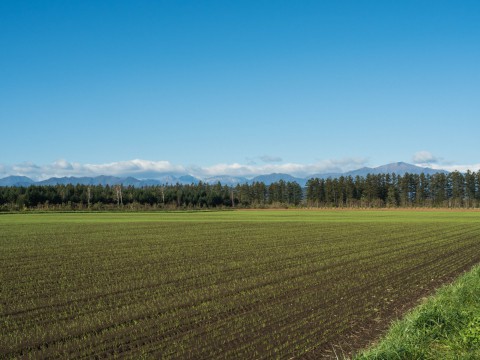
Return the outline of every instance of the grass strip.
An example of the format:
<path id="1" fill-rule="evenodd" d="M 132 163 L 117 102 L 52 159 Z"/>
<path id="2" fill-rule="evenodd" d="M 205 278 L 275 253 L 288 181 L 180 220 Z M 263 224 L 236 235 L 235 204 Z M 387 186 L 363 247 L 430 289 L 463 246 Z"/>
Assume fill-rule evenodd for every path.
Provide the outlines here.
<path id="1" fill-rule="evenodd" d="M 401 320 L 394 323 L 389 331 L 382 340 L 371 348 L 353 358 L 357 360 L 390 359 L 480 359 L 480 266 L 477 265 L 469 272 L 461 276 L 453 283 L 439 289 L 434 296 L 430 297 L 421 305 L 414 309 Z"/>

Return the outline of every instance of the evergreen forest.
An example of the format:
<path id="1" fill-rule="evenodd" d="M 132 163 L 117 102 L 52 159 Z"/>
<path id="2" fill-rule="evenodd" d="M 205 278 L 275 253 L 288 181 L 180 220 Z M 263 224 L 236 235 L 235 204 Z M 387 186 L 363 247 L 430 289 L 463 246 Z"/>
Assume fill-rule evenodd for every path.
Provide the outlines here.
<path id="1" fill-rule="evenodd" d="M 364 177 L 313 178 L 309 180 L 303 189 L 297 182 L 286 182 L 282 180 L 267 185 L 261 182 L 248 183 L 232 186 L 202 183 L 186 185 L 179 184 L 139 187 L 115 185 L 32 185 L 28 187 L 0 187 L 0 211 L 48 210 L 132 210 L 238 208 L 330 207 L 367 208 L 400 207 L 474 208 L 480 208 L 480 172 L 469 172 L 464 173 L 456 172 L 429 175 L 421 174 L 408 174 L 400 175 L 390 174 L 368 175 Z"/>

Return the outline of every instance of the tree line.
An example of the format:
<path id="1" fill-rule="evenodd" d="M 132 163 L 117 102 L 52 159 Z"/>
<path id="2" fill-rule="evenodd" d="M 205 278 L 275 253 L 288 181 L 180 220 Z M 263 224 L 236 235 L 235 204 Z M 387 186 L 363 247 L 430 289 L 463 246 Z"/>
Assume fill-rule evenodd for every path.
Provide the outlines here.
<path id="1" fill-rule="evenodd" d="M 202 183 L 186 185 L 179 184 L 139 187 L 116 185 L 34 185 L 27 187 L 0 187 L 0 211 L 16 211 L 30 209 L 57 210 L 111 210 L 116 209 L 133 210 L 227 208 L 310 207 L 425 207 L 476 208 L 480 207 L 480 171 L 476 173 L 469 171 L 465 173 L 454 172 L 448 174 L 440 173 L 432 175 L 418 174 L 408 174 L 403 175 L 387 174 L 360 176 L 354 178 L 350 176 L 324 179 L 317 178 L 309 180 L 303 189 L 297 182 L 280 181 L 267 185 L 261 182 L 232 186 Z"/>
<path id="2" fill-rule="evenodd" d="M 405 175 L 385 174 L 374 175 L 370 174 L 365 177 L 341 177 L 334 179 L 310 179 L 306 187 L 306 201 L 308 206 L 362 207 L 453 207 L 457 208 L 464 207 L 480 207 L 480 171 L 476 173 L 468 171 L 464 174 L 456 171 L 447 174 L 443 173 L 438 173 L 431 175 L 406 173 Z"/>
<path id="3" fill-rule="evenodd" d="M 232 187 L 220 184 L 213 184 L 202 183 L 186 185 L 180 184 L 157 186 L 133 187 L 135 186 L 109 185 L 32 185 L 28 187 L 0 187 L 0 209 L 4 211 L 33 209 L 52 210 L 97 210 L 120 209 L 128 210 L 171 209 L 234 208 L 300 206 L 303 200 L 303 189 L 297 182 L 286 182 L 282 180 L 269 185 L 259 182 L 251 184 L 243 184 Z"/>

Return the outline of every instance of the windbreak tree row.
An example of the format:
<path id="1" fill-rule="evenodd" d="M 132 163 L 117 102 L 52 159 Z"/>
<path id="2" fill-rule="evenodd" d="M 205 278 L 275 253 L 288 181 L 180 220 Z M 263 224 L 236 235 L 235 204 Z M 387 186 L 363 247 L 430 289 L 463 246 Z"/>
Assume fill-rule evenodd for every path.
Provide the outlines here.
<path id="1" fill-rule="evenodd" d="M 113 209 L 140 210 L 164 208 L 169 209 L 235 208 L 320 207 L 430 207 L 475 208 L 480 207 L 480 172 L 453 172 L 448 174 L 440 173 L 432 175 L 418 174 L 408 174 L 402 175 L 388 174 L 368 175 L 364 177 L 344 177 L 321 179 L 317 178 L 308 180 L 305 189 L 295 182 L 280 181 L 267 185 L 261 182 L 232 186 L 202 183 L 186 185 L 180 184 L 140 187 L 116 185 L 34 185 L 27 187 L 0 187 L 0 211 L 32 209 L 94 210 Z"/>
<path id="2" fill-rule="evenodd" d="M 286 182 L 281 180 L 269 185 L 262 183 L 244 184 L 231 187 L 218 183 L 213 185 L 204 183 L 185 185 L 181 184 L 158 186 L 139 187 L 116 185 L 54 185 L 42 186 L 34 185 L 27 187 L 0 187 L 0 208 L 4 210 L 19 210 L 32 208 L 47 209 L 91 209 L 95 210 L 120 208 L 133 209 L 151 209 L 158 208 L 177 209 L 188 208 L 252 207 L 300 206 L 303 200 L 303 189 L 297 182 Z"/>
<path id="3" fill-rule="evenodd" d="M 433 175 L 417 174 L 406 174 L 402 176 L 393 174 L 382 174 L 374 175 L 370 174 L 365 177 L 341 177 L 333 179 L 310 179 L 306 187 L 306 202 L 308 206 L 360 207 L 457 207 L 480 207 L 480 172 L 468 172 L 464 174 L 456 171 L 448 174 L 438 173 Z"/>

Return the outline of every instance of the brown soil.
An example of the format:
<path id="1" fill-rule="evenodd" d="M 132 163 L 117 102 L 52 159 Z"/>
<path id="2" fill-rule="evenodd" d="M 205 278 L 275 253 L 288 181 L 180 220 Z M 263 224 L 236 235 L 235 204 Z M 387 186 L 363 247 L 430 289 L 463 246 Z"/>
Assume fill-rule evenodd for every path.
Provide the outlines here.
<path id="1" fill-rule="evenodd" d="M 475 260 L 467 264 L 461 269 L 443 277 L 435 279 L 427 288 L 420 289 L 411 297 L 398 300 L 391 304 L 391 311 L 387 313 L 383 313 L 380 319 L 371 319 L 366 321 L 360 325 L 356 325 L 350 328 L 348 332 L 341 334 L 329 341 L 329 343 L 312 350 L 299 358 L 305 359 L 338 359 L 349 358 L 354 354 L 364 349 L 373 345 L 380 340 L 383 335 L 387 332 L 393 321 L 400 319 L 408 312 L 425 301 L 427 297 L 432 296 L 438 288 L 454 281 L 460 275 L 470 270 L 479 261 Z"/>

